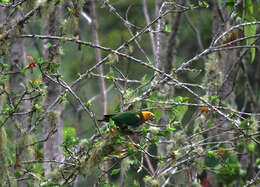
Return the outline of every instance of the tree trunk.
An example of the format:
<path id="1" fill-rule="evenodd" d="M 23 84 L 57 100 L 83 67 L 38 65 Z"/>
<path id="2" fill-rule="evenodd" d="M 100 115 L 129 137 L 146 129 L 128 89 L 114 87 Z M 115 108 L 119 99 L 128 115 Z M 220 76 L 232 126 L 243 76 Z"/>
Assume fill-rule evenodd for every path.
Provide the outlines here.
<path id="1" fill-rule="evenodd" d="M 62 107 L 59 103 L 49 111 L 47 117 L 44 122 L 43 127 L 43 134 L 46 138 L 53 129 L 57 130 L 57 133 L 51 136 L 44 144 L 44 160 L 51 160 L 62 161 L 63 159 L 61 143 L 62 145 L 62 138 L 63 126 L 61 118 Z M 47 15 L 44 20 L 43 27 L 43 34 L 60 36 L 61 34 L 60 28 L 61 14 L 61 3 L 52 4 L 54 3 L 50 3 L 46 5 L 48 9 Z M 60 41 L 49 40 L 47 39 L 43 41 L 43 54 L 44 60 L 53 63 L 59 63 L 59 57 L 60 57 L 59 53 Z M 47 87 L 46 97 L 43 105 L 47 108 L 51 104 L 52 104 L 61 93 L 61 87 L 47 78 L 43 74 L 43 80 Z M 56 171 L 57 165 L 49 162 L 45 162 L 44 165 L 45 172 L 45 176 L 48 176 L 51 172 Z"/>
<path id="2" fill-rule="evenodd" d="M 107 115 L 107 98 L 105 81 L 103 75 L 104 75 L 103 70 L 103 65 L 100 65 L 97 69 L 99 76 L 100 74 L 99 81 L 100 92 L 101 98 L 102 111 L 102 115 L 103 117 L 106 113 Z M 97 15 L 96 11 L 95 0 L 90 0 L 91 4 L 90 13 L 92 20 L 92 27 L 93 43 L 97 45 L 99 45 L 98 25 L 97 20 Z M 101 54 L 100 49 L 96 48 L 95 49 L 96 63 L 100 62 L 102 60 L 101 58 Z M 106 171 L 109 167 L 109 163 L 105 161 L 104 166 L 104 170 Z M 108 183 L 109 179 L 109 177 L 106 173 L 105 175 L 106 180 Z"/>
<path id="3" fill-rule="evenodd" d="M 9 154 L 7 146 L 7 137 L 4 125 L 3 127 L 0 128 L 0 163 L 1 167 L 0 168 L 0 172 L 2 175 L 0 179 L 0 186 L 6 186 L 11 187 L 11 179 L 8 160 Z M 4 21 L 4 8 L 0 7 L 0 27 L 1 27 Z M 0 96 L 0 101 L 1 99 L 0 106 L 0 111 L 2 111 L 2 97 L 4 96 Z M 2 61 L 4 59 L 0 57 L 0 61 Z M 2 120 L 2 117 L 0 113 L 0 120 Z M 4 86 L 4 83 L 3 85 L 1 84 L 0 86 Z"/>
<path id="4" fill-rule="evenodd" d="M 103 75 L 104 75 L 103 70 L 103 65 L 100 65 L 97 70 L 100 76 L 99 78 L 99 82 L 101 97 L 102 111 L 102 115 L 108 114 L 107 113 L 107 98 L 105 81 Z M 91 10 L 90 12 L 92 20 L 92 24 L 93 42 L 94 44 L 99 45 L 98 27 L 97 20 L 96 9 L 95 5 L 95 1 L 93 0 L 91 0 Z M 100 49 L 96 48 L 95 49 L 96 61 L 97 63 L 101 61 L 101 54 Z"/>
<path id="5" fill-rule="evenodd" d="M 166 18 L 164 17 L 160 19 L 156 25 L 156 30 L 158 33 L 156 34 L 155 43 L 156 48 L 155 61 L 155 67 L 161 70 L 165 71 L 166 60 L 166 56 L 167 44 L 168 38 L 165 32 L 161 32 L 165 27 L 166 22 Z M 164 141 L 168 138 L 165 138 L 161 137 L 159 143 L 157 147 L 157 155 L 166 155 L 167 153 L 167 145 L 163 143 L 160 141 Z M 156 12 L 155 13 L 156 17 L 160 16 L 164 11 L 164 7 L 162 7 L 164 1 L 162 0 L 156 0 L 155 3 L 155 7 Z M 166 126 L 164 127 L 160 127 L 163 129 L 167 126 L 169 122 L 169 118 L 168 113 L 167 111 L 163 111 L 163 113 L 162 117 L 159 122 L 158 125 L 162 126 Z M 162 88 L 160 88 L 161 92 L 163 90 L 165 91 L 160 93 L 166 96 L 166 97 L 170 95 L 169 90 L 165 89 L 165 85 L 161 85 Z M 158 80 L 161 77 L 157 77 Z"/>
<path id="6" fill-rule="evenodd" d="M 16 102 L 21 100 L 22 97 L 26 97 L 25 90 L 25 84 L 27 83 L 27 79 L 25 74 L 20 72 L 25 66 L 26 62 L 26 52 L 25 43 L 24 39 L 15 38 L 14 35 L 14 39 L 10 40 L 9 53 L 10 57 L 9 62 L 10 71 L 14 73 L 9 76 L 9 87 L 11 99 L 9 105 L 15 108 Z M 28 133 L 29 126 L 28 125 L 28 117 L 23 115 L 14 115 L 14 121 L 13 126 L 14 124 L 15 144 L 15 164 L 14 166 L 15 172 L 24 172 L 20 169 L 24 168 L 22 162 L 32 160 L 34 159 L 34 151 L 32 147 L 24 147 L 24 145 L 32 144 L 32 134 Z M 22 100 L 16 112 L 25 112 L 29 110 L 30 106 L 30 102 L 27 100 Z M 9 17 L 7 21 L 10 22 L 14 20 L 21 19 L 22 15 L 21 11 L 15 9 L 11 17 Z M 24 180 L 18 180 L 16 184 L 20 187 L 28 186 Z M 22 25 L 18 30 L 18 32 L 22 32 Z M 27 177 L 27 175 L 25 174 L 19 177 Z M 11 13 L 7 11 L 6 14 Z"/>
<path id="7" fill-rule="evenodd" d="M 168 36 L 165 32 L 161 32 L 163 31 L 166 25 L 169 21 L 164 17 L 158 21 L 156 28 L 157 32 L 158 32 L 156 36 L 156 44 L 155 65 L 158 69 L 162 70 L 166 73 L 170 73 L 172 69 L 173 57 L 174 52 L 176 45 L 176 41 L 177 32 L 178 32 L 181 20 L 182 14 L 180 11 L 179 13 L 173 14 L 175 15 L 174 20 L 174 24 L 172 24 L 171 32 Z M 163 13 L 166 10 L 167 6 L 163 7 L 162 6 L 164 1 L 162 0 L 157 0 L 155 8 L 156 12 L 156 17 Z M 160 120 L 158 125 L 160 125 L 165 126 L 169 124 L 169 119 L 168 112 L 164 110 L 161 120 Z M 169 89 L 167 85 L 162 85 L 162 88 L 160 88 L 161 93 L 167 97 L 171 96 L 173 94 L 173 90 Z M 162 153 L 166 155 L 167 151 L 166 146 L 166 144 L 161 143 L 158 145 L 157 152 L 158 154 Z M 184 5 L 186 1 L 180 1 L 180 4 Z M 165 138 L 161 138 L 161 141 L 165 141 L 167 139 Z"/>
<path id="8" fill-rule="evenodd" d="M 233 50 L 226 51 L 222 51 L 215 53 L 210 54 L 206 63 L 205 64 L 205 70 L 206 74 L 205 79 L 206 87 L 208 88 L 207 93 L 208 96 L 219 96 L 219 101 L 230 105 L 233 109 L 237 108 L 235 102 L 235 96 L 233 90 L 234 83 L 237 75 L 238 70 L 238 66 L 234 65 L 238 59 L 237 56 L 237 51 Z M 217 142 L 222 142 L 231 139 L 234 135 L 229 131 L 231 128 L 231 124 L 227 119 L 222 116 L 218 115 L 211 115 L 210 113 L 209 118 L 213 125 L 218 127 L 214 130 L 210 131 L 209 137 L 213 136 Z M 230 20 L 225 23 L 223 22 L 228 19 L 228 11 L 224 8 L 220 10 L 219 5 L 219 1 L 214 1 L 213 14 L 213 36 L 223 32 L 228 29 L 230 24 Z M 219 185 L 215 178 L 216 177 L 209 176 L 211 179 L 211 185 L 215 186 Z M 230 146 L 228 143 L 226 146 Z M 209 140 L 212 141 L 212 139 Z"/>

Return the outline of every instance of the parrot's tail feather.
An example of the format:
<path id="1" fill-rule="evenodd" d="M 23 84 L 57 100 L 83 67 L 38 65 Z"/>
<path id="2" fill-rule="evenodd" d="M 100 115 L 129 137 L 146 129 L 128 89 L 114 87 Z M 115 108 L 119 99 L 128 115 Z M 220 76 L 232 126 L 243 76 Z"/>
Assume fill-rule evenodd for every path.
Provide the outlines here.
<path id="1" fill-rule="evenodd" d="M 99 122 L 106 121 L 104 122 L 109 122 L 109 121 L 112 116 L 113 115 L 104 115 L 104 118 L 102 120 L 98 120 Z"/>

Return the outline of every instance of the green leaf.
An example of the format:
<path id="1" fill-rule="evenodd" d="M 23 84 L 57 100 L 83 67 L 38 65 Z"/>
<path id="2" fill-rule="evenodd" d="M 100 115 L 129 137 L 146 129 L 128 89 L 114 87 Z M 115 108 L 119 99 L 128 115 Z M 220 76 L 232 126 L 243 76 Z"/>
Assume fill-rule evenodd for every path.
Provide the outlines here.
<path id="1" fill-rule="evenodd" d="M 23 10 L 23 8 L 19 5 L 17 6 L 18 10 L 22 12 Z"/>
<path id="2" fill-rule="evenodd" d="M 219 96 L 210 96 L 210 98 L 209 98 L 212 103 L 212 104 L 216 104 L 219 99 Z"/>
<path id="3" fill-rule="evenodd" d="M 105 161 L 109 159 L 110 158 L 106 156 L 102 159 Z"/>
<path id="4" fill-rule="evenodd" d="M 169 25 L 165 25 L 164 31 L 168 33 L 170 33 L 171 32 L 168 26 Z"/>
<path id="5" fill-rule="evenodd" d="M 255 162 L 255 164 L 257 167 L 260 166 L 260 158 L 257 158 Z"/>
<path id="6" fill-rule="evenodd" d="M 90 100 L 89 99 L 86 105 L 87 107 L 91 107 L 92 105 L 92 101 Z"/>
<path id="7" fill-rule="evenodd" d="M 203 3 L 205 7 L 205 8 L 209 8 L 209 4 L 205 1 L 203 1 Z"/>
<path id="8" fill-rule="evenodd" d="M 189 9 L 192 9 L 190 10 L 194 9 L 194 4 L 190 4 L 192 3 L 188 4 Z"/>
<path id="9" fill-rule="evenodd" d="M 0 62 L 0 67 L 5 68 L 9 67 L 7 66 L 9 65 L 2 62 Z"/>
<path id="10" fill-rule="evenodd" d="M 107 77 L 109 79 L 113 79 L 114 75 L 114 72 L 112 71 L 108 73 L 104 76 Z"/>
<path id="11" fill-rule="evenodd" d="M 105 133 L 103 129 L 102 128 L 99 129 L 101 134 L 102 135 L 106 134 Z"/>
<path id="12" fill-rule="evenodd" d="M 23 172 L 21 171 L 16 171 L 14 174 L 15 177 L 19 177 L 23 175 Z"/>
<path id="13" fill-rule="evenodd" d="M 252 15 L 254 11 L 254 9 L 253 5 L 252 0 L 246 0 L 245 3 L 247 16 L 248 14 L 248 13 Z"/>
<path id="14" fill-rule="evenodd" d="M 115 64 L 113 62 L 109 61 L 105 62 L 106 65 L 110 65 Z"/>
<path id="15" fill-rule="evenodd" d="M 175 115 L 173 111 L 170 110 L 169 109 L 168 114 L 170 121 L 173 121 L 175 119 Z"/>
<path id="16" fill-rule="evenodd" d="M 213 151 L 209 151 L 206 153 L 210 156 L 214 156 L 215 155 Z"/>
<path id="17" fill-rule="evenodd" d="M 38 110 L 40 108 L 39 104 L 35 104 L 34 107 L 35 110 Z"/>
<path id="18" fill-rule="evenodd" d="M 249 119 L 247 119 L 243 120 L 240 124 L 240 128 L 241 127 L 245 126 L 248 122 Z"/>
<path id="19" fill-rule="evenodd" d="M 245 37 L 247 37 L 252 36 L 256 34 L 256 26 L 255 24 L 253 25 L 249 25 L 244 27 L 244 33 Z M 251 64 L 254 60 L 255 58 L 255 48 L 251 48 Z M 246 45 L 251 45 L 253 44 L 255 39 L 253 38 L 249 38 L 250 39 L 247 39 L 246 43 L 248 44 Z M 249 21 L 248 19 L 248 22 L 257 21 L 252 17 L 251 16 Z"/>
<path id="20" fill-rule="evenodd" d="M 148 130 L 144 125 L 141 130 L 142 130 L 143 134 L 146 135 L 148 131 Z"/>
<path id="21" fill-rule="evenodd" d="M 175 98 L 174 99 L 175 102 L 186 103 L 190 100 L 188 99 L 190 98 L 186 97 L 179 96 Z"/>
<path id="22" fill-rule="evenodd" d="M 65 95 L 61 96 L 60 100 L 62 104 L 63 103 L 67 101 L 66 96 L 67 98 L 67 94 L 63 94 Z"/>
<path id="23" fill-rule="evenodd" d="M 80 79 L 82 75 L 78 72 L 77 75 Z"/>
<path id="24" fill-rule="evenodd" d="M 50 48 L 52 47 L 52 44 L 51 43 L 47 43 L 47 47 Z"/>
<path id="25" fill-rule="evenodd" d="M 153 111 L 155 112 L 154 113 L 156 122 L 160 122 L 159 121 L 163 114 L 162 110 L 158 109 L 157 109 Z"/>
<path id="26" fill-rule="evenodd" d="M 165 137 L 169 137 L 171 135 L 170 131 L 166 130 L 161 130 L 158 135 L 161 136 Z"/>
<path id="27" fill-rule="evenodd" d="M 154 140 L 153 139 L 153 143 L 157 146 L 158 146 L 158 142 L 160 141 L 160 136 L 156 136 Z"/>
<path id="28" fill-rule="evenodd" d="M 221 102 L 221 106 L 224 107 L 228 107 L 228 104 L 227 104 L 223 102 Z"/>
<path id="29" fill-rule="evenodd" d="M 222 1 L 221 2 L 220 7 L 223 8 L 225 7 L 223 6 L 226 6 L 229 12 L 233 12 L 232 11 L 234 7 L 235 1 L 233 0 L 224 0 Z"/>
<path id="30" fill-rule="evenodd" d="M 167 125 L 167 130 L 170 131 L 175 131 L 176 129 L 177 128 L 173 128 L 169 125 L 171 124 Z"/>
<path id="31" fill-rule="evenodd" d="M 251 142 L 248 146 L 247 148 L 250 153 L 254 153 L 255 147 L 255 143 L 253 142 Z"/>
<path id="32" fill-rule="evenodd" d="M 115 128 L 116 127 L 115 123 L 111 118 L 109 121 L 109 127 L 111 128 Z"/>
<path id="33" fill-rule="evenodd" d="M 253 120 L 249 120 L 248 123 L 248 128 L 251 129 L 252 129 L 252 126 L 254 122 Z"/>
<path id="34" fill-rule="evenodd" d="M 160 161 L 163 161 L 161 160 L 165 159 L 165 157 L 164 153 L 161 152 L 159 155 L 158 157 L 157 155 L 157 159 Z"/>
<path id="35" fill-rule="evenodd" d="M 154 106 L 154 104 L 149 102 L 146 103 L 146 104 L 148 108 L 150 108 Z"/>
<path id="36" fill-rule="evenodd" d="M 63 19 L 62 21 L 62 25 L 64 25 L 68 23 L 68 20 L 67 19 Z"/>
<path id="37" fill-rule="evenodd" d="M 76 135 L 76 130 L 75 128 L 71 128 L 67 127 L 68 128 L 64 128 L 63 131 L 63 144 L 70 147 L 74 146 L 77 142 Z"/>
<path id="38" fill-rule="evenodd" d="M 175 112 L 178 120 L 181 121 L 183 118 L 185 114 L 188 109 L 188 106 L 184 106 L 178 105 L 180 106 L 174 106 L 173 109 Z"/>
<path id="39" fill-rule="evenodd" d="M 114 110 L 116 112 L 120 110 L 120 102 L 119 102 L 115 105 Z"/>
<path id="40" fill-rule="evenodd" d="M 173 151 L 172 155 L 173 154 L 174 154 L 176 158 L 177 157 L 181 155 L 181 153 L 177 151 Z"/>

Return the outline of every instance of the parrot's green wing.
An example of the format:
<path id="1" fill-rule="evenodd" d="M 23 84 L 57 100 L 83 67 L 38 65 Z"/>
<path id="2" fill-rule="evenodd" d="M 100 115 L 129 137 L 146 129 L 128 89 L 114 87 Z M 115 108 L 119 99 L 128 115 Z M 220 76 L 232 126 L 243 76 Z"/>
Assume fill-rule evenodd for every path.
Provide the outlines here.
<path id="1" fill-rule="evenodd" d="M 137 127 L 142 124 L 144 120 L 143 119 L 143 115 L 138 112 L 131 111 L 129 112 L 119 113 L 114 115 L 111 117 L 113 121 L 114 121 L 116 125 L 123 127 L 127 126 L 128 127 L 134 128 Z"/>

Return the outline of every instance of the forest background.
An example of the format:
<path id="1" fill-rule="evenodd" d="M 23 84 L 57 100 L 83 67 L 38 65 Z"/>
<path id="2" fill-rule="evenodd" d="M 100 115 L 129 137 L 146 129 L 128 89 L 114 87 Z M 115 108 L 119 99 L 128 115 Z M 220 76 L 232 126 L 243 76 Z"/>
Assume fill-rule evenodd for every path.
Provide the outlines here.
<path id="1" fill-rule="evenodd" d="M 260 9 L 259 0 L 167 0 L 72 0 L 0 0 L 0 148 L 0 186 L 170 186 L 256 186 L 260 184 L 259 155 L 260 83 L 259 29 Z M 106 114 L 111 114 L 130 110 L 147 110 L 155 113 L 155 119 L 134 130 L 134 136 L 129 136 L 115 131 L 115 125 L 111 120 L 108 124 L 97 122 Z"/>

